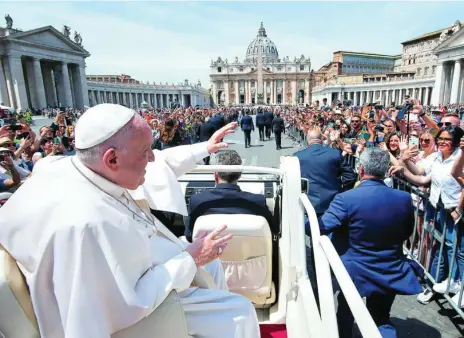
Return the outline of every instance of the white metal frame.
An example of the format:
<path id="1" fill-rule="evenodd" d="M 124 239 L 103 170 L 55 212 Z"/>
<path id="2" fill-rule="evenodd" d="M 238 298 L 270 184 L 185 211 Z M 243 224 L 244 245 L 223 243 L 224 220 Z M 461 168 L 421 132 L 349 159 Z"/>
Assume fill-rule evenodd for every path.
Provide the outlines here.
<path id="1" fill-rule="evenodd" d="M 330 269 L 332 269 L 356 321 L 359 329 L 364 337 L 373 338 L 381 338 L 379 331 L 349 275 L 329 238 L 320 235 L 319 224 L 315 211 L 306 194 L 301 192 L 301 177 L 299 161 L 296 157 L 282 156 L 281 160 L 280 169 L 249 166 L 200 166 L 191 172 L 203 173 L 226 172 L 258 173 L 279 175 L 282 183 L 282 218 L 281 223 L 282 235 L 279 241 L 281 278 L 278 299 L 278 310 L 271 314 L 270 322 L 277 323 L 286 322 L 289 337 L 319 337 L 335 338 L 339 337 Z M 308 215 L 310 225 L 317 283 L 319 284 L 318 293 L 321 312 L 319 312 L 307 271 L 306 252 L 306 236 L 304 228 L 304 212 Z"/>

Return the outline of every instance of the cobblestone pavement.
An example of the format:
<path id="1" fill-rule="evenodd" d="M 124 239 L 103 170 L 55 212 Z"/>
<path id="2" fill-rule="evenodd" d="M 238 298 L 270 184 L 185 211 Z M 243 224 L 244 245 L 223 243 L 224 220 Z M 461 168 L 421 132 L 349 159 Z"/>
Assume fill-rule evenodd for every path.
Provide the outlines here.
<path id="1" fill-rule="evenodd" d="M 397 296 L 392 308 L 391 314 L 392 322 L 396 325 L 397 329 L 398 338 L 455 338 L 464 337 L 464 321 L 451 308 L 443 298 L 434 301 L 427 305 L 422 305 L 416 301 L 416 296 Z M 238 130 L 233 134 L 225 138 L 229 143 L 230 148 L 237 150 L 240 155 L 244 159 L 245 165 L 251 165 L 271 167 L 278 167 L 280 162 L 280 156 L 291 155 L 300 149 L 289 139 L 283 135 L 282 138 L 282 150 L 276 150 L 275 142 L 273 137 L 268 141 L 260 142 L 257 129 L 251 134 L 252 148 L 244 148 L 244 136 L 242 131 Z M 311 280 L 315 282 L 315 277 L 311 265 L 310 253 L 308 249 L 308 270 Z M 353 333 L 353 337 L 362 337 L 356 327 Z"/>

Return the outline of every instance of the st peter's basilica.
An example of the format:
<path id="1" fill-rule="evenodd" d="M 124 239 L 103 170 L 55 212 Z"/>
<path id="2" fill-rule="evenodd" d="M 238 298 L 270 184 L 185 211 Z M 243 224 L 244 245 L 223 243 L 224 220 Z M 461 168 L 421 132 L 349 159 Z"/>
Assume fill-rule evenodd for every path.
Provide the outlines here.
<path id="1" fill-rule="evenodd" d="M 268 104 L 307 104 L 311 102 L 311 65 L 310 58 L 303 55 L 292 60 L 287 56 L 280 59 L 277 47 L 268 36 L 262 22 L 257 36 L 248 46 L 244 60 L 240 61 L 238 57 L 232 62 L 220 57 L 211 62 L 211 70 L 210 77 L 212 85 L 212 95 L 214 103 L 218 105 L 246 105 L 263 103 Z"/>

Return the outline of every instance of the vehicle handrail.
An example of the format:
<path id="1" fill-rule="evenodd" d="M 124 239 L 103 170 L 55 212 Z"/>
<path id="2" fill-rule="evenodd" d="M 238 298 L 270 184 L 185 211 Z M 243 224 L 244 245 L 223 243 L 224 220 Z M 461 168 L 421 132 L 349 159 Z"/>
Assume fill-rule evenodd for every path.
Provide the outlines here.
<path id="1" fill-rule="evenodd" d="M 306 211 L 309 219 L 309 223 L 311 231 L 311 236 L 313 251 L 316 277 L 318 288 L 320 311 L 322 323 L 328 337 L 339 337 L 338 328 L 337 326 L 332 324 L 337 322 L 334 300 L 334 295 L 330 270 L 330 266 L 322 249 L 319 244 L 320 232 L 318 220 L 316 213 L 306 194 L 302 193 L 298 199 Z"/>
<path id="2" fill-rule="evenodd" d="M 381 335 L 377 327 L 353 282 L 342 262 L 331 241 L 327 236 L 320 236 L 319 243 L 322 248 L 342 291 L 348 305 L 363 337 L 376 338 L 381 338 Z"/>
<path id="3" fill-rule="evenodd" d="M 282 175 L 281 170 L 273 168 L 263 167 L 252 166 L 230 165 L 200 165 L 190 172 L 192 173 L 199 173 L 222 172 L 232 172 L 253 173 L 267 174 Z"/>

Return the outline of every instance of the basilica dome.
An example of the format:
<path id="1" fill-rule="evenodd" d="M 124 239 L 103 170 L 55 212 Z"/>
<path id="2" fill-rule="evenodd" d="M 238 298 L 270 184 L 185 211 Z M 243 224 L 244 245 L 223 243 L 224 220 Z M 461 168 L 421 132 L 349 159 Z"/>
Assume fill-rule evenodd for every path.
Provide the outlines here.
<path id="1" fill-rule="evenodd" d="M 261 48 L 263 60 L 263 62 L 277 61 L 279 57 L 277 49 L 273 41 L 268 38 L 265 30 L 261 22 L 261 26 L 258 31 L 258 35 L 249 45 L 247 49 L 246 56 L 246 61 L 256 62 L 258 58 L 259 54 L 259 48 Z"/>

